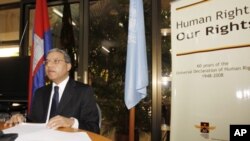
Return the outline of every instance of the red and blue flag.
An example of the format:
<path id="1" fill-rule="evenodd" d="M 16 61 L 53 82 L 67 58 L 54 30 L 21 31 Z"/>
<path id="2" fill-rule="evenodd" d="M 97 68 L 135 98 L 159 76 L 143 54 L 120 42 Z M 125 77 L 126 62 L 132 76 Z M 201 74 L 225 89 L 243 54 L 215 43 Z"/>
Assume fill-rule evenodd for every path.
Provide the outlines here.
<path id="1" fill-rule="evenodd" d="M 29 87 L 28 111 L 29 110 L 30 111 L 32 101 L 35 90 L 40 87 L 44 86 L 46 81 L 45 76 L 45 67 L 43 63 L 48 52 L 52 47 L 52 39 L 49 22 L 48 13 L 47 1 L 45 0 L 36 0 L 36 4 L 34 21 L 34 25 L 33 36 L 31 52 L 30 65 Z"/>

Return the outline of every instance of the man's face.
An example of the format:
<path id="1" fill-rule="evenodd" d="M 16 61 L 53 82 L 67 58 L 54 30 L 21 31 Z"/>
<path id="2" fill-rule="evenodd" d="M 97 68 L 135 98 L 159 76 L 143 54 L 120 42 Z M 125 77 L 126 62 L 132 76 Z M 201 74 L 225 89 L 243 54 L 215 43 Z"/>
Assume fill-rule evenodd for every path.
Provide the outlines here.
<path id="1" fill-rule="evenodd" d="M 46 59 L 45 70 L 46 70 L 46 74 L 50 80 L 51 80 L 57 84 L 63 81 L 68 75 L 69 70 L 71 69 L 71 65 L 70 63 L 66 63 L 64 58 L 63 54 L 62 54 L 58 52 L 53 52 L 49 53 Z"/>

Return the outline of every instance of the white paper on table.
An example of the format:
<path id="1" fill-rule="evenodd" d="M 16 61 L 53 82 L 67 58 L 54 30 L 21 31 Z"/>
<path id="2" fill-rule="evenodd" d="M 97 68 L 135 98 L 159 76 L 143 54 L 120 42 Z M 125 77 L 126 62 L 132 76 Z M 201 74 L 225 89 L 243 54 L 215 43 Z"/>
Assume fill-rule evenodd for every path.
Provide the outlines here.
<path id="1" fill-rule="evenodd" d="M 68 132 L 60 131 L 52 129 L 48 129 L 46 126 L 46 124 L 26 123 L 22 123 L 20 124 L 10 128 L 6 129 L 3 130 L 4 133 L 18 133 L 18 137 L 17 137 L 16 141 L 58 141 L 56 140 L 65 141 L 91 141 L 91 140 L 87 134 L 88 133 L 82 132 Z"/>
<path id="2" fill-rule="evenodd" d="M 41 131 L 42 130 L 47 130 L 45 129 L 49 130 L 46 128 L 46 124 L 30 123 L 23 123 L 19 124 L 10 128 L 6 129 L 3 130 L 4 133 L 18 133 L 19 136 L 22 135 L 28 134 Z"/>

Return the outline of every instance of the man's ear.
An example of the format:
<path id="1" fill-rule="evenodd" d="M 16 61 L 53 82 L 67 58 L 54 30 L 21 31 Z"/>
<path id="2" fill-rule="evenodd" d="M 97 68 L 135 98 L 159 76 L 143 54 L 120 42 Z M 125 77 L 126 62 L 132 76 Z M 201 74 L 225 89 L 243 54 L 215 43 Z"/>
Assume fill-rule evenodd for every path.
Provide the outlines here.
<path id="1" fill-rule="evenodd" d="M 67 69 L 69 72 L 72 66 L 70 63 L 67 63 Z"/>

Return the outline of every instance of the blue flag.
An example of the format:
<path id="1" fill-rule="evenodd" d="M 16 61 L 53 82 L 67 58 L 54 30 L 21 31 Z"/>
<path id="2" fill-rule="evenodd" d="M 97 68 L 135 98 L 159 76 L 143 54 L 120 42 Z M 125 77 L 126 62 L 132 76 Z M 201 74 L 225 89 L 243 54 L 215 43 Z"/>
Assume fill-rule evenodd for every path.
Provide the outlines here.
<path id="1" fill-rule="evenodd" d="M 147 93 L 146 87 L 148 86 L 148 74 L 147 59 L 146 48 L 145 33 L 144 22 L 143 5 L 143 1 L 141 0 L 130 0 L 129 18 L 128 37 L 126 66 L 125 87 L 125 103 L 128 109 L 132 108 L 139 103 L 142 99 L 146 97 Z"/>

